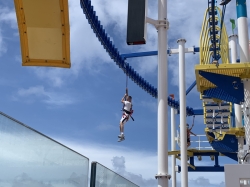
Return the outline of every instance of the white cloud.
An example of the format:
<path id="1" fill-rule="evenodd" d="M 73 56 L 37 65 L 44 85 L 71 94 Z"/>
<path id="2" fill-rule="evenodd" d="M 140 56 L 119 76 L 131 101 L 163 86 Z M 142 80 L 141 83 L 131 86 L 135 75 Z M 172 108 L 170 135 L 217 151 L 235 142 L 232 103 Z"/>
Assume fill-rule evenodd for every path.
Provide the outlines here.
<path id="1" fill-rule="evenodd" d="M 127 179 L 140 186 L 147 187 L 152 187 L 157 185 L 157 180 L 156 180 L 152 178 L 146 179 L 145 180 L 141 174 L 135 174 L 131 172 L 128 172 L 126 169 L 125 162 L 126 164 L 125 157 L 121 156 L 121 157 L 116 156 L 111 160 L 112 162 L 114 171 L 121 175 Z"/>
<path id="2" fill-rule="evenodd" d="M 7 51 L 7 48 L 4 41 L 3 40 L 2 31 L 0 28 L 0 56 Z"/>
<path id="3" fill-rule="evenodd" d="M 193 173 L 189 180 L 189 184 L 196 187 L 200 186 L 213 187 L 225 187 L 224 178 L 224 173 L 220 172 L 221 173 L 207 173 L 204 175 L 199 174 L 195 174 Z"/>
<path id="4" fill-rule="evenodd" d="M 143 107 L 144 107 L 149 110 L 153 112 L 157 112 L 157 101 L 153 102 L 154 101 L 142 101 L 139 103 L 137 104 L 140 105 Z"/>
<path id="5" fill-rule="evenodd" d="M 113 129 L 117 129 L 117 126 L 112 125 L 108 124 L 101 124 L 96 127 L 97 129 L 97 130 L 101 131 L 105 131 Z"/>
<path id="6" fill-rule="evenodd" d="M 51 85 L 55 87 L 62 87 L 65 83 L 67 79 L 71 76 L 72 72 L 68 69 L 50 68 L 38 67 L 34 67 L 30 69 L 42 80 L 47 80 L 48 78 L 50 85 Z"/>
<path id="7" fill-rule="evenodd" d="M 17 28 L 15 12 L 13 9 L 11 11 L 10 9 L 6 7 L 1 7 L 0 5 L 0 56 L 4 53 L 6 53 L 8 48 L 7 47 L 6 38 L 7 40 L 6 36 L 3 35 L 4 28 L 4 24 L 11 27 L 12 29 L 16 29 Z"/>
<path id="8" fill-rule="evenodd" d="M 113 164 L 111 160 L 116 156 L 120 157 L 122 156 L 127 159 L 126 160 L 126 171 L 128 171 L 136 174 L 137 175 L 142 175 L 144 179 L 148 179 L 153 178 L 157 171 L 157 156 L 155 153 L 142 151 L 138 150 L 136 151 L 132 149 L 125 147 L 120 143 L 117 143 L 117 146 L 115 145 L 98 144 L 90 142 L 84 142 L 80 144 L 73 141 L 58 138 L 59 142 L 61 142 L 65 145 L 82 154 L 86 156 L 91 160 L 89 161 L 96 161 L 105 166 L 113 170 L 114 169 Z"/>
<path id="9" fill-rule="evenodd" d="M 0 22 L 4 22 L 5 23 L 10 24 L 11 28 L 15 29 L 17 28 L 16 15 L 15 11 L 14 9 L 10 9 L 7 7 L 0 7 Z"/>
<path id="10" fill-rule="evenodd" d="M 38 99 L 47 104 L 51 106 L 63 106 L 73 104 L 77 102 L 77 99 L 72 96 L 71 98 L 68 94 L 63 94 L 59 92 L 50 91 L 46 91 L 43 86 L 34 86 L 36 87 L 31 87 L 27 89 L 22 88 L 18 90 L 16 95 L 14 95 L 15 100 L 24 100 L 30 103 L 31 103 L 37 100 Z"/>
<path id="11" fill-rule="evenodd" d="M 191 185 L 193 186 L 197 186 L 201 187 L 199 186 L 208 187 L 225 187 L 225 183 L 222 181 L 218 183 L 212 183 L 210 179 L 208 178 L 206 178 L 202 176 L 197 177 L 196 175 L 197 178 L 195 179 L 190 179 L 190 187 Z"/>

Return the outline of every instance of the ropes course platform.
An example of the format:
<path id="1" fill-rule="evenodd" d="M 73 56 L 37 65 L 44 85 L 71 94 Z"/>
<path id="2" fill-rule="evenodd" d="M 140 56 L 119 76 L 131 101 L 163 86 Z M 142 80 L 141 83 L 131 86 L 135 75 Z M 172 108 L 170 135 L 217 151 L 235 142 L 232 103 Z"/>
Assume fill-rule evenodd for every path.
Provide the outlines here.
<path id="1" fill-rule="evenodd" d="M 219 152 L 228 153 L 230 153 L 234 152 L 234 153 L 238 152 L 238 141 L 237 137 L 244 137 L 245 133 L 245 130 L 243 126 L 242 128 L 230 128 L 226 131 L 219 133 L 215 131 L 211 131 L 210 129 L 206 128 L 205 131 L 207 138 L 213 149 Z"/>
<path id="2" fill-rule="evenodd" d="M 227 76 L 241 78 L 239 79 L 250 78 L 250 63 L 239 63 L 237 64 L 221 64 L 218 66 L 216 66 L 216 64 L 196 65 L 195 67 L 195 71 L 197 86 L 197 88 L 199 92 L 204 92 L 202 91 L 206 90 L 217 87 L 216 86 L 216 85 L 211 82 L 211 80 L 207 79 L 206 76 L 207 75 L 203 76 L 204 74 L 201 73 L 206 72 L 207 72 L 211 74 L 211 75 L 215 74 L 220 75 L 224 75 L 225 78 L 227 78 Z M 232 82 L 227 82 L 231 85 L 229 86 L 233 86 Z"/>
<path id="3" fill-rule="evenodd" d="M 219 165 L 219 156 L 229 156 L 233 158 L 238 156 L 237 155 L 236 153 L 221 153 L 215 150 L 202 150 L 192 149 L 188 149 L 187 152 L 189 162 L 187 163 L 189 172 L 224 172 L 224 167 Z M 214 166 L 195 166 L 194 157 L 197 157 L 200 162 L 202 159 L 202 157 L 210 157 L 211 161 L 214 161 Z M 181 151 L 170 151 L 169 150 L 168 155 L 174 155 L 175 157 L 176 158 L 180 160 Z M 178 172 L 181 172 L 181 168 L 180 166 L 176 166 L 175 170 Z"/>

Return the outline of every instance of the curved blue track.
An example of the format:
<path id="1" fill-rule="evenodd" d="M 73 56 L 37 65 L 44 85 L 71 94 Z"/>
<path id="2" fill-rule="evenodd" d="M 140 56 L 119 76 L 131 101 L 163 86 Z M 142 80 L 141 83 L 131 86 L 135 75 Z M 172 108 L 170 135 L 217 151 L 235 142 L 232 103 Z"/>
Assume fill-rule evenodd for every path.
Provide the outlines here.
<path id="1" fill-rule="evenodd" d="M 91 0 L 80 0 L 81 7 L 88 21 L 91 26 L 92 29 L 103 46 L 109 55 L 114 61 L 132 81 L 133 81 L 144 90 L 154 97 L 157 98 L 157 89 L 150 84 L 137 73 L 124 59 L 120 54 L 118 50 L 114 45 L 108 36 L 100 22 L 92 5 L 91 4 Z M 174 107 L 175 109 L 179 109 L 179 102 L 172 99 L 172 98 L 168 97 L 168 105 Z M 194 112 L 192 108 L 188 107 L 187 106 L 186 112 L 187 110 L 187 115 L 194 115 Z"/>

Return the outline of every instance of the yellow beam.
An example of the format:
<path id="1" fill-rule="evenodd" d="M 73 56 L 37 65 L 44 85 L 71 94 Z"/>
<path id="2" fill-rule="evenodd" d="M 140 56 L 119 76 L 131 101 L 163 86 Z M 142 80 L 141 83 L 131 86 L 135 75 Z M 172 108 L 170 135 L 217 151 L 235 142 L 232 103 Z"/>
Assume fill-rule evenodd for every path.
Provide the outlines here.
<path id="1" fill-rule="evenodd" d="M 176 155 L 176 156 L 180 154 L 180 150 L 178 151 L 168 151 L 168 155 Z M 193 156 L 193 152 L 188 150 L 187 153 L 188 156 Z"/>
<path id="2" fill-rule="evenodd" d="M 68 0 L 14 0 L 19 31 L 20 37 L 21 50 L 22 58 L 22 66 L 46 66 L 57 67 L 70 68 L 71 65 L 70 60 L 70 32 L 69 19 L 68 4 Z"/>
<path id="3" fill-rule="evenodd" d="M 192 149 L 188 149 L 187 151 L 187 155 L 192 157 L 194 154 L 195 153 L 213 153 L 218 151 L 212 150 L 202 150 Z M 176 150 L 178 151 L 168 151 L 168 155 L 179 155 L 180 154 L 180 150 Z"/>
<path id="4" fill-rule="evenodd" d="M 242 128 L 229 128 L 228 131 L 224 131 L 220 133 L 222 134 L 218 133 L 215 133 L 215 137 L 216 136 L 218 140 L 223 140 L 226 134 L 235 135 L 237 137 L 241 137 L 245 136 L 245 131 L 244 127 L 240 127 Z M 208 135 L 207 132 L 211 132 L 210 131 L 207 127 L 205 130 L 206 133 L 209 141 L 213 141 L 213 138 Z"/>
<path id="5" fill-rule="evenodd" d="M 196 169 L 195 166 L 194 166 L 187 162 L 187 165 L 190 167 L 195 170 Z M 181 159 L 178 155 L 176 158 L 180 160 L 181 160 Z"/>

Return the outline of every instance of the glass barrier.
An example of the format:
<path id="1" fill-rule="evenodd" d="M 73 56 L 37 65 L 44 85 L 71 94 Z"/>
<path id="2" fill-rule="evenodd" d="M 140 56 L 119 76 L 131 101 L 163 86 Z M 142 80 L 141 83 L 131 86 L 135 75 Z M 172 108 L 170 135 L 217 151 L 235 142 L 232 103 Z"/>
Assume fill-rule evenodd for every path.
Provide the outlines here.
<path id="1" fill-rule="evenodd" d="M 126 179 L 113 171 L 96 162 L 92 162 L 91 167 L 91 172 L 90 187 L 139 187 L 139 186 Z"/>
<path id="2" fill-rule="evenodd" d="M 88 186 L 88 177 L 89 159 L 74 151 L 46 136 L 8 116 L 0 112 L 0 187 L 74 187 L 84 187 Z"/>

